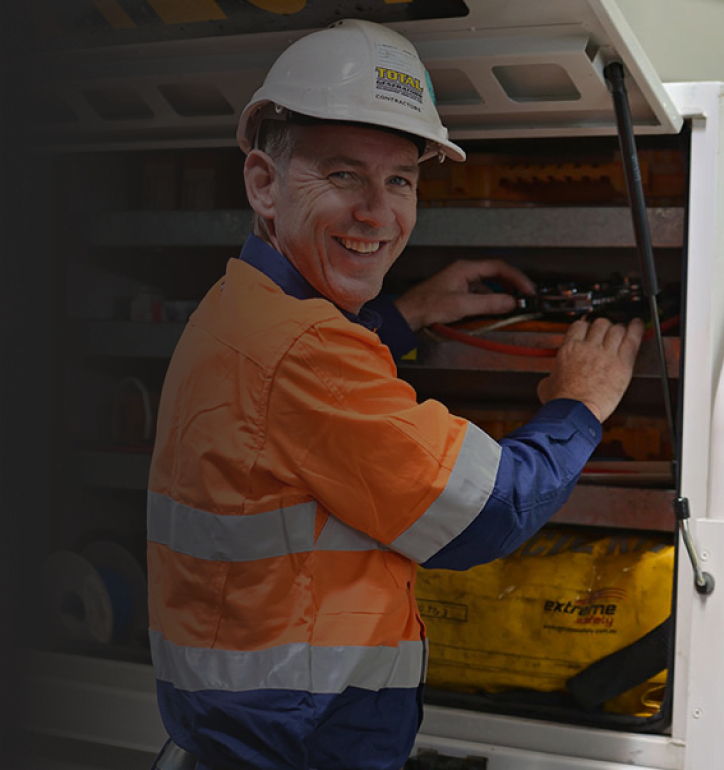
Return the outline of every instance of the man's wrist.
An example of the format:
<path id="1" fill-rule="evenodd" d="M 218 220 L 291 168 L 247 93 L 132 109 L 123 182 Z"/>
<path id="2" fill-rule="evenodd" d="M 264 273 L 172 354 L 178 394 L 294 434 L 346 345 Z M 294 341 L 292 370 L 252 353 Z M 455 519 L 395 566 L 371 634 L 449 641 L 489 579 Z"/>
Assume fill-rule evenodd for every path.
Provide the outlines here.
<path id="1" fill-rule="evenodd" d="M 598 405 L 575 394 L 563 392 L 560 392 L 547 399 L 546 403 L 555 400 L 561 400 L 559 399 L 577 401 L 583 404 L 596 418 L 599 422 L 603 422 L 601 411 Z"/>
<path id="2" fill-rule="evenodd" d="M 404 294 L 403 296 L 396 298 L 393 303 L 408 325 L 413 332 L 417 332 L 423 327 L 422 316 L 422 312 L 416 312 L 413 303 L 405 299 Z"/>

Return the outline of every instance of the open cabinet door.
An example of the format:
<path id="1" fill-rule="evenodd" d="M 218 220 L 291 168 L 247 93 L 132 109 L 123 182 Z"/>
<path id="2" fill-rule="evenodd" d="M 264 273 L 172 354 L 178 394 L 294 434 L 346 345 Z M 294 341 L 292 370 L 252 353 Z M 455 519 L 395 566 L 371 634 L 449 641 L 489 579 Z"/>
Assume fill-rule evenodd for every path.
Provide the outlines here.
<path id="1" fill-rule="evenodd" d="M 683 121 L 613 0 L 481 0 L 382 2 L 340 9 L 336 3 L 299 2 L 298 13 L 260 10 L 280 7 L 280 3 L 224 4 L 223 20 L 211 28 L 200 10 L 196 23 L 178 24 L 186 18 L 181 12 L 170 15 L 168 24 L 150 23 L 150 15 L 123 23 L 111 15 L 105 27 L 54 38 L 48 43 L 45 92 L 37 97 L 43 113 L 42 142 L 72 148 L 234 145 L 234 130 L 242 109 L 261 82 L 270 64 L 293 39 L 338 19 L 341 12 L 388 23 L 414 42 L 429 71 L 442 117 L 455 141 L 488 138 L 586 136 L 616 133 L 615 120 L 602 68 L 613 60 L 623 62 L 634 123 L 637 133 L 677 133 Z M 48 8 L 69 27 L 74 18 L 63 18 L 63 8 Z"/>
<path id="2" fill-rule="evenodd" d="M 453 137 L 460 139 L 599 135 L 617 132 L 603 69 L 610 62 L 620 61 L 626 69 L 634 125 L 639 133 L 677 133 L 683 121 L 613 0 L 556 0 L 540 3 L 521 0 L 468 2 L 469 16 L 449 23 L 429 22 L 401 27 L 414 41 L 431 74 L 441 114 Z"/>

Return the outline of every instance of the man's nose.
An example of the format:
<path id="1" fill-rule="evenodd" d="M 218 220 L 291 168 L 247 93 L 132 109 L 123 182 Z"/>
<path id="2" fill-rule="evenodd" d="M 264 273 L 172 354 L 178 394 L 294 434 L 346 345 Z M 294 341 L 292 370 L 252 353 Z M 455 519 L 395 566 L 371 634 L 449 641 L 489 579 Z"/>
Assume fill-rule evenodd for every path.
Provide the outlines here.
<path id="1" fill-rule="evenodd" d="M 394 221 L 394 214 L 388 191 L 384 184 L 367 184 L 361 191 L 353 211 L 354 217 L 359 221 L 377 227 L 386 226 Z"/>

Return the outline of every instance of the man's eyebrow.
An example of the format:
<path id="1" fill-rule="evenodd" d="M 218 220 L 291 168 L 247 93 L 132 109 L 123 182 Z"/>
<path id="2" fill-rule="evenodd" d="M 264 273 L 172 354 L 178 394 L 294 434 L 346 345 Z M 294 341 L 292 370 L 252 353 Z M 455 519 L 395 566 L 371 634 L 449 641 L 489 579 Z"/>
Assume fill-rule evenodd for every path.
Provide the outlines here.
<path id="1" fill-rule="evenodd" d="M 363 161 L 341 154 L 339 154 L 322 160 L 320 165 L 325 166 L 346 165 L 356 167 L 365 167 L 366 165 Z"/>
<path id="2" fill-rule="evenodd" d="M 356 168 L 364 168 L 368 165 L 362 160 L 341 154 L 324 159 L 320 163 L 321 167 L 326 168 L 340 165 L 344 165 Z M 419 164 L 406 165 L 408 164 L 402 164 L 395 167 L 393 171 L 411 174 L 417 174 L 419 171 Z"/>
<path id="3" fill-rule="evenodd" d="M 400 165 L 395 168 L 395 170 L 401 172 L 406 173 L 415 174 L 419 173 L 419 164 L 413 164 L 411 165 Z"/>

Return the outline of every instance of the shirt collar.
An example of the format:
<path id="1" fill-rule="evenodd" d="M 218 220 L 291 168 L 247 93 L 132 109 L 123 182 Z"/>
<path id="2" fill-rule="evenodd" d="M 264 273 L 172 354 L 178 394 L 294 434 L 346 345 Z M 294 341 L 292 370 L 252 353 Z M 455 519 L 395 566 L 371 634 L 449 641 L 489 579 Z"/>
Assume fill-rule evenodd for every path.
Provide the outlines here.
<path id="1" fill-rule="evenodd" d="M 239 258 L 259 271 L 269 278 L 287 294 L 301 300 L 320 298 L 327 299 L 312 286 L 287 258 L 271 246 L 253 234 L 247 237 Z M 374 310 L 363 306 L 358 316 L 338 307 L 341 313 L 351 321 L 359 324 L 372 331 L 379 331 L 382 321 L 381 315 Z"/>

